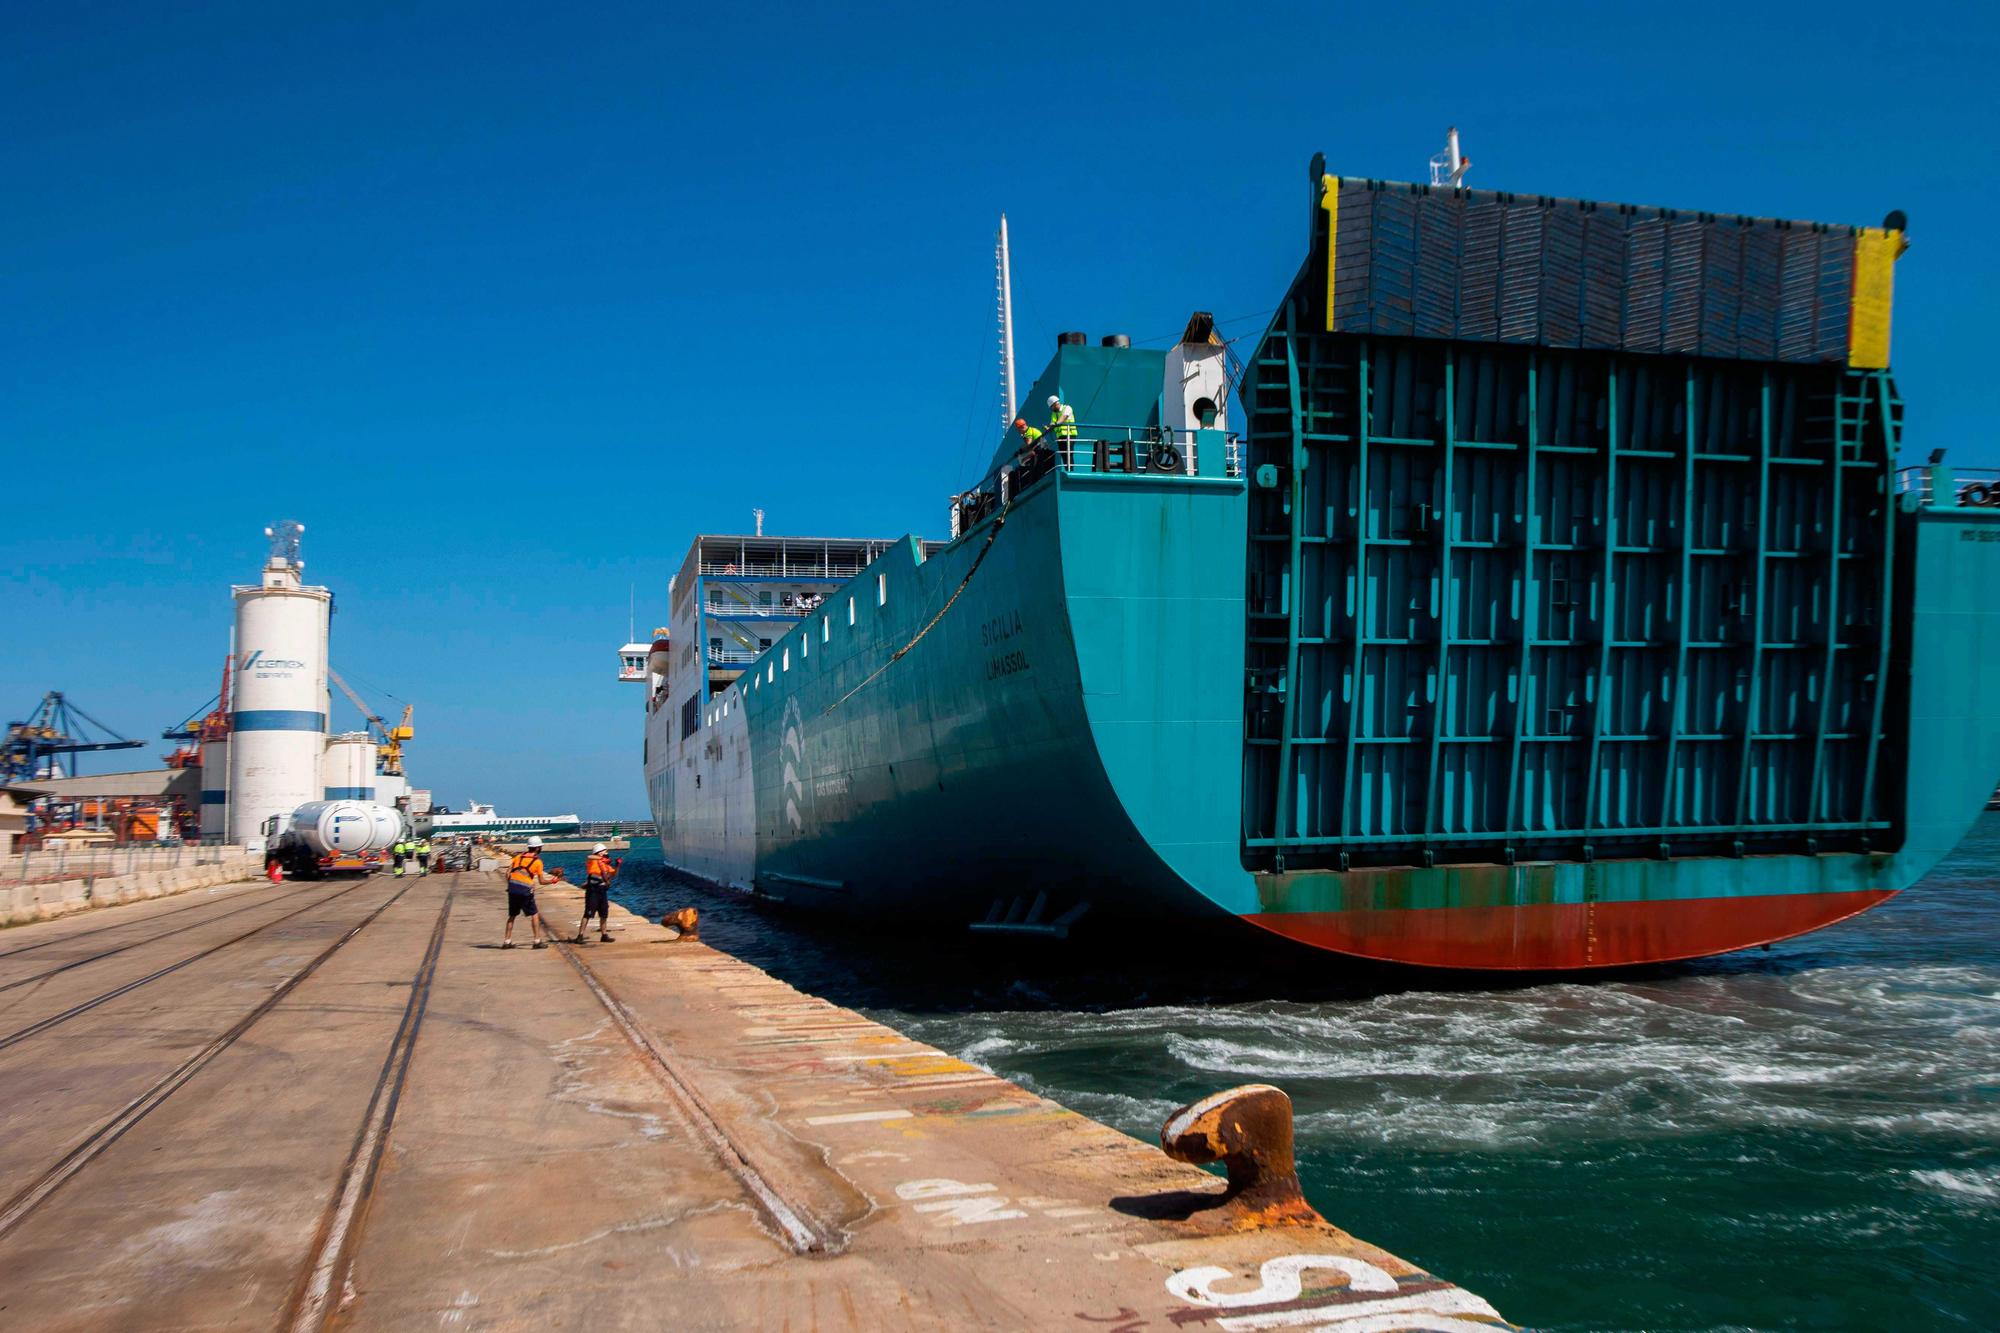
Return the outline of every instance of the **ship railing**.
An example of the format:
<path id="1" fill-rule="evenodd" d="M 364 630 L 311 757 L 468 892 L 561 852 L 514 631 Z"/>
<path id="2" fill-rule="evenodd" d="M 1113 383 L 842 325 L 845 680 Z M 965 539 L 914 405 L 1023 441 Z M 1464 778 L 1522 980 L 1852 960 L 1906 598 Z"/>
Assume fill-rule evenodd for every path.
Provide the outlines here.
<path id="1" fill-rule="evenodd" d="M 1896 476 L 1896 488 L 1899 495 L 1916 495 L 1918 504 L 1925 507 L 2000 508 L 2000 468 L 1954 467 L 1940 462 L 1898 468 Z"/>
<path id="2" fill-rule="evenodd" d="M 1060 436 L 1052 429 L 1041 434 L 1034 448 L 1018 452 L 1011 460 L 988 473 L 972 489 L 950 496 L 951 535 L 955 538 L 1050 471 L 1058 469 L 1074 474 L 1199 477 L 1204 463 L 1197 451 L 1214 432 L 1147 426 L 1131 426 L 1078 423 L 1074 437 Z M 1230 478 L 1242 477 L 1241 439 L 1233 433 L 1220 432 L 1223 455 L 1221 475 Z"/>
<path id="3" fill-rule="evenodd" d="M 707 614 L 723 618 L 738 617 L 758 618 L 763 617 L 802 618 L 813 613 L 823 603 L 795 601 L 787 603 L 769 604 L 736 601 L 732 599 L 708 599 L 704 608 Z"/>
<path id="4" fill-rule="evenodd" d="M 719 649 L 711 648 L 707 654 L 707 662 L 717 665 L 747 665 L 754 662 L 763 655 L 764 649 L 732 648 Z"/>
<path id="5" fill-rule="evenodd" d="M 703 561 L 697 571 L 704 576 L 756 579 L 849 579 L 860 573 L 864 567 L 864 563 L 846 562 L 825 563 L 796 561 L 783 563 L 755 562 L 723 562 Z"/>

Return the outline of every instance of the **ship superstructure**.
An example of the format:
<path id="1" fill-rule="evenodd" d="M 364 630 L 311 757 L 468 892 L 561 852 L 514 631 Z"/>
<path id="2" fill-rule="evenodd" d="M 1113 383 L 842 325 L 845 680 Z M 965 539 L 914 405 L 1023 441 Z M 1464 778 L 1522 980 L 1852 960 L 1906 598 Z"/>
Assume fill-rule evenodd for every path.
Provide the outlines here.
<path id="1" fill-rule="evenodd" d="M 786 604 L 782 558 L 745 587 L 752 538 L 698 539 L 674 585 L 675 621 L 649 657 L 646 780 L 669 862 L 769 897 L 963 930 L 1063 934 L 1180 918 L 1234 917 L 1330 952 L 1467 969 L 1593 968 L 1718 953 L 1804 932 L 1866 909 L 1918 880 L 1966 832 L 2000 771 L 2000 729 L 1972 685 L 2000 636 L 2000 512 L 1968 502 L 1946 469 L 1897 470 L 1902 407 L 1887 369 L 1889 300 L 1903 226 L 1834 227 L 1338 178 L 1313 165 L 1307 257 L 1238 378 L 1205 316 L 1166 351 L 1065 335 L 1025 403 L 1059 397 L 1078 427 L 1026 454 L 1005 438 L 981 481 L 953 499 L 949 542 L 857 543 Z"/>

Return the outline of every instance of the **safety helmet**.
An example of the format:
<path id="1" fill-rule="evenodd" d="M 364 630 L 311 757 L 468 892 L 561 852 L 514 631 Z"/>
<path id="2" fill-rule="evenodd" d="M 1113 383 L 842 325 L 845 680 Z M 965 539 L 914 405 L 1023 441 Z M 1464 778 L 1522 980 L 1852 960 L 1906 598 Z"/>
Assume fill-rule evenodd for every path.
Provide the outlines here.
<path id="1" fill-rule="evenodd" d="M 527 843 L 529 850 L 540 850 L 543 846 L 543 839 L 539 836 L 531 836 Z"/>
<path id="2" fill-rule="evenodd" d="M 608 849 L 607 845 L 603 843 L 599 843 L 594 846 L 593 851 L 594 854 L 603 854 L 607 853 Z"/>
<path id="3" fill-rule="evenodd" d="M 1060 404 L 1060 398 L 1056 395 L 1051 395 L 1047 401 L 1047 405 L 1053 408 Z"/>
<path id="4" fill-rule="evenodd" d="M 1027 424 L 1025 418 L 1017 417 L 1013 423 L 1016 428 L 1025 428 Z"/>

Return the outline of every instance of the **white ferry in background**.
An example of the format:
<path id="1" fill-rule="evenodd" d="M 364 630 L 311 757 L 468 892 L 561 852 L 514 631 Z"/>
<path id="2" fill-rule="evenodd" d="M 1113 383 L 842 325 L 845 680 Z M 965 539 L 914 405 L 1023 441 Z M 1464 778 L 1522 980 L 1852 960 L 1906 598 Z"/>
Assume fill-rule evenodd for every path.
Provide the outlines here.
<path id="1" fill-rule="evenodd" d="M 575 836 L 580 834 L 582 821 L 577 814 L 537 817 L 504 817 L 497 815 L 493 805 L 470 801 L 468 811 L 456 812 L 446 807 L 434 807 L 430 813 L 430 829 L 433 836 L 472 834 L 494 834 L 507 837 L 546 836 Z"/>

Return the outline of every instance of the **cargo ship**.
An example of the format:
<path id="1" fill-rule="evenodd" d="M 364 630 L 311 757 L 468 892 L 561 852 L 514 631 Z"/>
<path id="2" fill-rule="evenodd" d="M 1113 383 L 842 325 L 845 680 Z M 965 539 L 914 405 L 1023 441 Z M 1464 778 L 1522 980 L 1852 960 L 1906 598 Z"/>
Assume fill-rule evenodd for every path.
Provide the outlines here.
<path id="1" fill-rule="evenodd" d="M 773 900 L 954 932 L 1120 939 L 1162 922 L 1241 923 L 1323 951 L 1401 964 L 1495 970 L 1593 969 L 1721 954 L 1805 933 L 1871 908 L 1920 879 L 1962 838 L 2000 778 L 2000 718 L 1974 686 L 2000 644 L 2000 516 L 1941 462 L 1898 468 L 1902 407 L 1887 362 L 1892 289 L 1906 226 L 1830 226 L 1337 177 L 1316 158 L 1308 178 L 1306 254 L 1241 368 L 1203 315 L 1166 351 L 1065 334 L 1024 403 L 1061 399 L 1078 423 L 1027 454 L 1003 437 L 982 480 L 951 499 L 948 541 L 700 536 L 670 587 L 671 622 L 645 649 L 645 777 L 666 860 L 693 874 Z"/>

